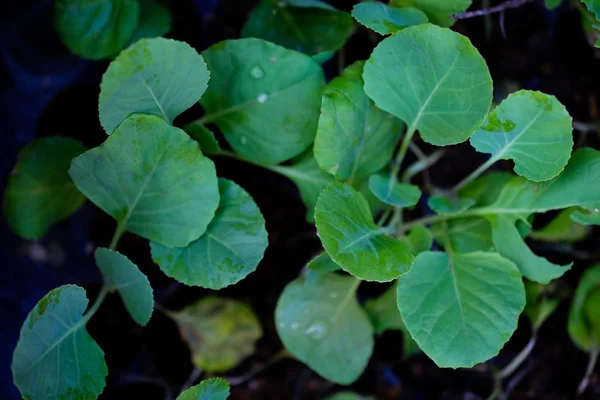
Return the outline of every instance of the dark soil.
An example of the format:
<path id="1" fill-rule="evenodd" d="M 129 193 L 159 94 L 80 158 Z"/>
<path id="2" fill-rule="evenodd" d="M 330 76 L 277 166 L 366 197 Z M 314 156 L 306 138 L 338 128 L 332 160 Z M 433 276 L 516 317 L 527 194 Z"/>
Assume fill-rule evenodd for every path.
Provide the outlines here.
<path id="1" fill-rule="evenodd" d="M 97 117 L 99 82 L 108 63 L 92 63 L 70 56 L 52 29 L 50 0 L 4 0 L 0 8 L 1 33 L 0 114 L 3 122 L 0 184 L 4 187 L 19 148 L 35 137 L 55 135 L 71 136 L 92 147 L 106 139 Z M 505 37 L 500 30 L 498 15 L 491 18 L 491 35 L 486 39 L 484 18 L 461 21 L 454 28 L 469 37 L 485 58 L 495 82 L 497 99 L 505 98 L 509 85 L 555 94 L 577 121 L 597 120 L 600 62 L 581 29 L 579 14 L 567 5 L 550 13 L 541 0 L 505 14 Z M 36 246 L 17 238 L 2 224 L 2 265 L 0 272 L 0 398 L 9 400 L 19 398 L 10 375 L 9 366 L 21 323 L 35 303 L 50 289 L 67 282 L 83 285 L 92 299 L 101 285 L 90 253 L 96 246 L 107 245 L 114 229 L 114 221 L 89 203 L 72 218 L 56 227 Z M 217 294 L 249 301 L 260 318 L 265 332 L 258 344 L 257 353 L 226 376 L 239 376 L 276 354 L 282 348 L 273 323 L 274 306 L 283 288 L 321 248 L 313 227 L 304 222 L 305 210 L 295 186 L 287 179 L 260 168 L 227 159 L 216 158 L 219 175 L 236 181 L 252 195 L 266 218 L 270 245 L 257 271 L 238 284 Z M 166 390 L 177 394 L 193 369 L 187 349 L 172 321 L 157 311 L 147 328 L 140 328 L 131 320 L 117 297 L 110 296 L 87 327 L 104 350 L 110 373 L 102 399 L 164 399 Z M 379 338 L 365 374 L 349 389 L 381 399 L 485 399 L 492 390 L 492 378 L 486 367 L 463 370 L 439 369 L 423 354 L 403 361 L 400 332 L 388 332 Z M 584 373 L 588 357 L 574 346 L 565 331 L 569 305 L 566 301 L 541 329 L 539 343 L 524 366 L 526 374 L 507 383 L 512 386 L 511 399 L 574 399 L 577 385 Z M 256 0 L 173 0 L 168 2 L 174 15 L 174 28 L 169 37 L 186 41 L 200 51 L 219 40 L 239 37 L 240 28 Z M 233 387 L 231 399 L 320 399 L 341 389 L 324 380 L 298 361 L 284 360 L 260 373 L 247 382 Z M 124 235 L 119 248 L 148 275 L 159 303 L 176 310 L 209 293 L 204 289 L 184 287 L 165 277 L 150 258 L 148 242 L 133 235 Z M 563 263 L 575 258 L 575 267 L 563 279 L 574 289 L 583 270 L 599 260 L 597 230 L 588 239 L 570 248 L 531 243 L 536 252 Z M 451 148 L 432 171 L 433 183 L 439 186 L 450 186 L 469 173 L 485 158 L 465 144 Z M 492 365 L 505 366 L 525 345 L 530 335 L 527 321 L 521 320 L 521 326 Z M 345 63 L 367 58 L 373 46 L 365 31 L 359 29 L 345 49 Z M 384 285 L 364 284 L 358 293 L 363 301 L 385 290 Z M 578 131 L 575 142 L 599 148 L 597 132 L 583 137 Z M 584 398 L 600 398 L 600 383 L 596 374 Z M 202 114 L 199 107 L 180 117 L 176 123 L 186 122 Z M 336 58 L 324 66 L 330 79 L 337 71 Z M 347 11 L 353 2 L 341 0 L 330 2 Z"/>

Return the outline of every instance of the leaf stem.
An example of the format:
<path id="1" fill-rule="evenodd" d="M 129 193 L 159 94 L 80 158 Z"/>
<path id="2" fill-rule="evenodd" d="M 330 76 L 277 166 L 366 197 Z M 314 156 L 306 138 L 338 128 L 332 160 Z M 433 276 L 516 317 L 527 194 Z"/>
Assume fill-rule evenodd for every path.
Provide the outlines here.
<path id="1" fill-rule="evenodd" d="M 244 374 L 240 376 L 236 377 L 223 377 L 232 386 L 241 384 L 251 379 L 266 369 L 280 361 L 290 356 L 286 349 L 284 348 L 272 356 L 272 357 L 262 364 L 254 366 L 251 370 Z"/>
<path id="2" fill-rule="evenodd" d="M 417 129 L 411 127 L 407 132 L 404 137 L 402 141 L 398 152 L 395 158 L 392 170 L 390 179 L 396 179 L 401 167 L 401 165 L 404 159 L 413 137 Z"/>
<path id="3" fill-rule="evenodd" d="M 587 367 L 586 372 L 583 378 L 578 387 L 578 392 L 577 390 L 578 395 L 582 395 L 585 391 L 588 385 L 596 364 L 600 350 L 600 348 L 594 348 L 590 353 L 589 361 Z"/>
<path id="4" fill-rule="evenodd" d="M 83 326 L 93 317 L 100 307 L 105 298 L 108 293 L 110 288 L 108 284 L 104 283 L 100 290 L 100 291 L 93 304 L 82 318 L 81 322 Z"/>
<path id="5" fill-rule="evenodd" d="M 477 178 L 483 173 L 497 161 L 499 161 L 495 157 L 491 157 L 470 174 L 462 180 L 450 190 L 450 193 L 455 193 L 462 188 Z"/>
<path id="6" fill-rule="evenodd" d="M 111 250 L 116 250 L 119 241 L 125 230 L 124 228 L 125 228 L 123 224 L 122 223 L 118 223 L 117 227 L 114 233 L 110 243 L 109 248 Z"/>
<path id="7" fill-rule="evenodd" d="M 496 6 L 488 8 L 460 13 L 452 15 L 450 19 L 456 20 L 465 19 L 487 15 L 502 12 L 508 9 L 520 7 L 532 1 L 533 0 L 509 0 Z"/>
<path id="8" fill-rule="evenodd" d="M 511 362 L 500 371 L 500 376 L 502 379 L 506 378 L 514 373 L 523 362 L 527 359 L 534 347 L 536 343 L 536 336 L 534 333 L 527 344 Z"/>
<path id="9" fill-rule="evenodd" d="M 493 400 L 497 399 L 504 400 L 505 397 L 502 388 L 502 379 L 500 375 L 500 372 L 495 367 L 491 366 L 490 369 L 492 373 L 493 376 L 494 388 L 487 400 Z"/>

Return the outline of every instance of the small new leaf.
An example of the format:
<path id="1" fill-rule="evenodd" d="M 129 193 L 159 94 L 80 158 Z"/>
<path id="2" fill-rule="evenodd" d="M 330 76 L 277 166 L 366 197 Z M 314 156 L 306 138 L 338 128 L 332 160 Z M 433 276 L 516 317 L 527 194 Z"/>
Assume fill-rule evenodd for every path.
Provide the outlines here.
<path id="1" fill-rule="evenodd" d="M 391 0 L 390 5 L 394 7 L 402 7 L 411 6 L 421 10 L 426 14 L 431 22 L 442 27 L 450 27 L 455 22 L 451 18 L 452 15 L 466 11 L 472 3 L 472 0 L 400 0 Z"/>
<path id="2" fill-rule="evenodd" d="M 7 224 L 18 235 L 27 239 L 39 239 L 56 223 L 75 213 L 85 203 L 85 197 L 79 192 L 68 174 L 68 170 L 72 159 L 87 150 L 83 145 L 72 139 L 64 137 L 49 137 L 35 140 L 28 144 L 19 152 L 18 161 L 9 179 L 4 195 L 3 209 Z"/>
<path id="3" fill-rule="evenodd" d="M 165 274 L 187 285 L 204 287 L 217 290 L 239 282 L 256 269 L 268 245 L 268 239 L 263 216 L 249 194 L 232 181 L 219 178 L 220 204 L 205 233 L 197 240 L 183 248 L 170 248 L 151 241 L 152 258 Z"/>
<path id="4" fill-rule="evenodd" d="M 133 115 L 125 120 L 113 134 L 100 146 L 89 151 L 74 159 L 69 172 L 78 189 L 100 208 L 116 219 L 120 230 L 133 232 L 143 237 L 171 247 L 184 247 L 204 233 L 216 210 L 219 202 L 218 186 L 214 164 L 201 153 L 197 143 L 181 130 L 171 126 L 157 116 Z"/>
<path id="5" fill-rule="evenodd" d="M 41 299 L 29 314 L 21 329 L 20 336 L 13 357 L 12 370 L 15 383 L 24 398 L 34 400 L 75 399 L 95 399 L 104 390 L 105 378 L 108 373 L 103 351 L 88 333 L 85 327 L 87 320 L 83 315 L 88 304 L 85 289 L 75 285 L 65 285 L 51 291 Z"/>
<path id="6" fill-rule="evenodd" d="M 175 118 L 198 101 L 207 88 L 209 73 L 202 57 L 186 43 L 164 38 L 154 38 L 140 40 L 122 52 L 111 63 L 102 78 L 99 100 L 99 112 L 101 125 L 109 135 L 129 116 L 135 113 L 155 115 L 172 124 Z"/>
<path id="7" fill-rule="evenodd" d="M 115 251 L 105 248 L 97 248 L 94 254 L 97 266 L 103 275 L 111 290 L 116 290 L 119 294 L 127 310 L 133 319 L 141 326 L 146 326 L 150 319 L 154 308 L 154 303 L 153 292 L 147 277 L 125 256 Z"/>
<path id="8" fill-rule="evenodd" d="M 385 203 L 397 207 L 411 207 L 417 204 L 421 196 L 421 191 L 418 186 L 404 183 L 399 183 L 396 179 L 389 176 L 377 174 L 370 177 L 368 182 L 370 191 L 380 200 Z"/>
<path id="9" fill-rule="evenodd" d="M 300 278 L 287 285 L 280 297 L 275 312 L 275 320 L 277 331 L 286 349 L 301 361 L 305 363 L 321 376 L 336 383 L 346 385 L 355 381 L 364 371 L 373 350 L 374 343 L 372 326 L 367 315 L 356 299 L 355 292 L 360 281 L 352 277 L 323 272 L 311 271 L 307 278 Z"/>
<path id="10" fill-rule="evenodd" d="M 596 265 L 587 269 L 581 277 L 573 299 L 569 313 L 568 324 L 568 333 L 575 344 L 581 349 L 586 352 L 597 351 L 600 346 L 600 322 L 597 317 L 600 309 L 600 302 L 598 298 L 600 291 L 600 265 Z"/>
<path id="11" fill-rule="evenodd" d="M 451 199 L 445 196 L 431 196 L 428 200 L 428 206 L 435 212 L 439 214 L 446 215 L 459 214 L 465 211 L 477 203 L 474 199 L 468 198 Z"/>
<path id="12" fill-rule="evenodd" d="M 384 282 L 394 280 L 409 270 L 414 259 L 413 255 L 408 245 L 404 242 L 387 236 L 384 231 L 374 223 L 368 204 L 362 195 L 349 186 L 339 183 L 333 183 L 323 190 L 317 203 L 315 214 L 317 232 L 328 254 L 342 269 L 363 280 Z"/>

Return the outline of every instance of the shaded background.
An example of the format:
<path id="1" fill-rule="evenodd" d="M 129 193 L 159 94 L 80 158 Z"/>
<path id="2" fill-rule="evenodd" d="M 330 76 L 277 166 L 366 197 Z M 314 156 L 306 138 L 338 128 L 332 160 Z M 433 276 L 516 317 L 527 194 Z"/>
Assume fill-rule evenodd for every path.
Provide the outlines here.
<path id="1" fill-rule="evenodd" d="M 71 55 L 53 30 L 51 0 L 1 0 L 0 5 L 0 187 L 4 188 L 19 151 L 26 143 L 37 137 L 59 135 L 72 137 L 93 148 L 107 138 L 98 121 L 97 106 L 100 79 L 109 62 L 90 62 Z M 596 121 L 600 66 L 597 55 L 583 33 L 578 12 L 567 5 L 547 12 L 541 0 L 505 14 L 505 37 L 499 28 L 497 15 L 492 17 L 491 35 L 487 38 L 484 18 L 458 22 L 454 29 L 468 36 L 486 59 L 495 82 L 497 99 L 502 99 L 513 86 L 555 94 L 577 121 Z M 115 222 L 89 202 L 72 217 L 56 226 L 37 244 L 17 238 L 1 221 L 0 316 L 0 399 L 13 400 L 21 397 L 12 383 L 10 364 L 21 324 L 32 307 L 49 289 L 71 282 L 86 287 L 90 298 L 96 295 L 102 281 L 91 258 L 94 247 L 108 244 Z M 224 289 L 217 294 L 249 301 L 260 318 L 265 333 L 254 356 L 226 375 L 238 376 L 277 353 L 281 347 L 273 323 L 273 310 L 284 285 L 296 277 L 301 268 L 321 247 L 313 228 L 304 222 L 305 209 L 294 186 L 289 180 L 254 166 L 216 158 L 219 175 L 235 180 L 253 196 L 265 216 L 270 242 L 265 258 L 256 272 L 237 285 Z M 157 311 L 146 329 L 134 325 L 116 296 L 109 296 L 87 328 L 105 351 L 109 372 L 103 399 L 164 399 L 166 390 L 177 394 L 192 370 L 189 353 L 172 322 Z M 455 371 L 438 369 L 423 355 L 402 362 L 401 333 L 388 332 L 378 339 L 369 367 L 351 389 L 383 399 L 483 399 L 491 392 L 492 382 L 485 368 Z M 572 399 L 588 358 L 571 343 L 566 333 L 567 302 L 541 328 L 539 343 L 525 367 L 527 375 L 513 383 L 512 399 Z M 187 42 L 199 51 L 225 38 L 238 38 L 244 21 L 256 1 L 242 0 L 166 0 L 173 15 L 173 28 L 167 36 Z M 285 360 L 245 383 L 232 388 L 232 399 L 319 399 L 340 389 L 323 380 L 299 362 Z M 158 302 L 175 310 L 211 291 L 182 286 L 165 277 L 150 259 L 148 242 L 126 233 L 119 247 L 150 279 Z M 564 278 L 573 289 L 584 268 L 598 261 L 598 231 L 572 249 L 535 245 L 533 250 L 555 261 L 576 260 L 576 266 Z M 476 167 L 485 158 L 466 145 L 450 147 L 442 161 L 432 170 L 433 182 L 448 187 Z M 350 39 L 345 51 L 346 64 L 368 57 L 373 46 L 362 29 Z M 530 334 L 525 320 L 521 327 L 495 362 L 504 366 L 526 343 Z M 360 290 L 361 300 L 380 294 L 385 285 L 363 284 Z M 599 149 L 596 132 L 583 136 L 578 132 L 575 140 Z M 202 114 L 198 105 L 176 120 L 178 125 Z M 600 398 L 600 383 L 594 378 L 585 398 Z M 338 72 L 335 58 L 324 66 L 329 79 Z M 348 12 L 354 1 L 329 1 Z"/>

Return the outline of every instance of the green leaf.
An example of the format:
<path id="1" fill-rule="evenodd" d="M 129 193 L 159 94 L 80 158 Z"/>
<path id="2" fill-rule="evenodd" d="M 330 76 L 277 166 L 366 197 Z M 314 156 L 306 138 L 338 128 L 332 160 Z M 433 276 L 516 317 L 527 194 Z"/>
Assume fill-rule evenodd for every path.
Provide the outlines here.
<path id="1" fill-rule="evenodd" d="M 592 225 L 600 225 L 600 211 L 597 207 L 592 210 L 587 212 L 577 211 L 573 212 L 570 216 L 571 220 L 577 223 L 585 226 Z"/>
<path id="2" fill-rule="evenodd" d="M 425 23 L 429 22 L 427 16 L 421 11 L 412 7 L 395 8 L 376 1 L 367 1 L 356 4 L 352 10 L 352 16 L 360 23 L 366 27 L 382 35 L 392 34 L 406 27 Z"/>
<path id="3" fill-rule="evenodd" d="M 348 13 L 339 11 L 324 2 L 313 0 L 308 1 L 304 0 L 263 0 L 251 12 L 242 30 L 242 37 L 253 37 L 263 39 L 272 42 L 290 49 L 300 51 L 310 55 L 337 50 L 342 47 L 352 32 L 353 28 L 352 19 Z"/>
<path id="4" fill-rule="evenodd" d="M 491 105 L 492 95 L 492 80 L 484 60 L 466 37 L 452 31 L 427 24 L 407 28 L 384 40 L 376 47 L 364 68 L 365 91 L 375 102 L 377 106 L 401 119 L 409 126 L 408 133 L 417 129 L 425 142 L 440 146 L 455 144 L 465 141 L 480 127 L 486 116 Z"/>
<path id="5" fill-rule="evenodd" d="M 600 330 L 594 328 L 592 321 L 589 320 L 589 311 L 594 311 L 600 309 L 597 302 L 594 304 L 587 304 L 589 306 L 594 306 L 592 310 L 586 310 L 586 304 L 591 296 L 597 298 L 600 285 L 600 265 L 596 265 L 587 269 L 581 277 L 574 296 L 569 313 L 568 324 L 568 333 L 575 344 L 584 351 L 589 352 L 596 350 L 600 345 Z"/>
<path id="6" fill-rule="evenodd" d="M 359 61 L 346 68 L 342 74 L 333 80 L 323 89 L 321 111 L 314 149 L 315 157 L 321 168 L 330 173 L 340 180 L 361 180 L 378 171 L 389 163 L 403 127 L 403 123 L 391 115 L 377 108 L 364 92 L 362 74 L 364 62 Z"/>
<path id="7" fill-rule="evenodd" d="M 545 4 L 548 9 L 550 10 L 554 9 L 558 7 L 562 4 L 563 0 L 545 0 Z"/>
<path id="8" fill-rule="evenodd" d="M 446 215 L 458 214 L 462 213 L 477 203 L 474 199 L 468 198 L 451 199 L 445 196 L 431 196 L 428 200 L 428 206 L 435 212 L 439 214 Z"/>
<path id="9" fill-rule="evenodd" d="M 193 139 L 197 141 L 200 146 L 202 152 L 206 155 L 215 155 L 220 153 L 221 149 L 219 144 L 213 132 L 205 126 L 200 124 L 193 123 L 187 125 L 183 127 L 183 130 Z"/>
<path id="10" fill-rule="evenodd" d="M 327 396 L 326 400 L 375 400 L 375 398 L 373 397 L 365 397 L 355 393 L 351 392 L 340 392 L 328 397 Z"/>
<path id="11" fill-rule="evenodd" d="M 268 244 L 268 239 L 264 219 L 258 207 L 248 193 L 232 181 L 219 178 L 220 204 L 205 233 L 197 240 L 183 248 L 170 248 L 151 242 L 152 257 L 165 274 L 187 285 L 204 287 L 217 290 L 239 282 L 256 269 L 263 256 Z"/>
<path id="12" fill-rule="evenodd" d="M 275 319 L 277 331 L 287 350 L 324 378 L 339 384 L 350 384 L 360 376 L 366 367 L 374 347 L 373 328 L 366 313 L 360 306 L 354 293 L 360 282 L 356 278 L 329 273 L 311 271 L 308 278 L 300 278 L 288 284 L 279 298 L 275 312 Z"/>
<path id="13" fill-rule="evenodd" d="M 125 256 L 115 251 L 105 248 L 98 247 L 94 253 L 96 264 L 112 290 L 117 290 L 127 310 L 133 319 L 141 326 L 146 326 L 152 315 L 154 307 L 154 301 L 153 292 L 147 277 L 138 269 L 138 267 Z"/>
<path id="14" fill-rule="evenodd" d="M 588 227 L 578 224 L 571 219 L 571 215 L 577 211 L 576 207 L 566 209 L 562 210 L 559 214 L 541 229 L 532 231 L 529 236 L 534 240 L 550 242 L 575 242 L 581 240 L 586 237 L 590 230 Z"/>
<path id="15" fill-rule="evenodd" d="M 532 325 L 532 330 L 536 333 L 545 321 L 556 309 L 562 300 L 569 295 L 563 290 L 558 290 L 554 283 L 561 281 L 556 281 L 548 285 L 541 285 L 534 282 L 526 281 L 525 286 L 527 303 L 524 310 L 524 314 L 528 317 Z"/>
<path id="16" fill-rule="evenodd" d="M 48 137 L 35 140 L 29 143 L 19 152 L 18 161 L 8 180 L 7 186 L 4 193 L 3 210 L 7 224 L 15 233 L 24 238 L 31 239 L 39 239 L 56 223 L 75 213 L 85 203 L 85 197 L 78 191 L 68 174 L 68 170 L 72 159 L 84 152 L 86 148 L 78 142 L 72 139 L 64 137 Z"/>
<path id="17" fill-rule="evenodd" d="M 598 0 L 581 0 L 582 3 L 584 3 L 588 10 L 595 15 L 596 19 L 596 20 L 600 21 L 600 1 Z"/>
<path id="18" fill-rule="evenodd" d="M 490 222 L 484 218 L 478 217 L 470 217 L 447 221 L 448 225 L 447 234 L 443 224 L 437 224 L 433 226 L 432 233 L 436 241 L 441 244 L 444 244 L 445 235 L 448 235 L 450 245 L 453 250 L 459 253 L 466 253 L 478 251 L 490 251 L 494 249 L 492 237 L 492 230 Z"/>
<path id="19" fill-rule="evenodd" d="M 516 329 L 519 315 L 525 306 L 525 291 L 519 271 L 513 263 L 495 253 L 476 252 L 463 254 L 434 252 L 426 252 L 418 255 L 411 271 L 399 279 L 397 295 L 400 312 L 408 330 L 421 349 L 440 367 L 469 367 L 488 360 L 497 354 Z"/>
<path id="20" fill-rule="evenodd" d="M 472 181 L 464 186 L 458 193 L 460 198 L 470 198 L 476 201 L 476 206 L 487 206 L 493 204 L 498 198 L 505 184 L 515 176 L 507 172 L 491 172 Z"/>
<path id="21" fill-rule="evenodd" d="M 320 95 L 324 80 L 322 68 L 310 57 L 259 39 L 242 39 L 240 40 L 227 40 L 216 44 L 202 52 L 211 72 L 211 80 L 206 94 L 202 97 L 201 102 L 208 114 L 202 120 L 216 123 L 233 149 L 247 159 L 262 164 L 276 164 L 287 160 L 301 153 L 310 146 L 316 133 L 319 112 L 321 101 Z"/>
<path id="22" fill-rule="evenodd" d="M 397 207 L 411 207 L 417 204 L 421 196 L 421 191 L 418 186 L 404 183 L 400 183 L 395 179 L 388 176 L 378 174 L 376 175 L 372 175 L 369 179 L 369 189 L 378 199 L 387 204 Z"/>
<path id="23" fill-rule="evenodd" d="M 177 400 L 225 400 L 229 397 L 230 393 L 229 383 L 221 378 L 211 378 L 205 380 L 194 386 L 193 386 L 186 390 L 177 397 Z"/>
<path id="24" fill-rule="evenodd" d="M 96 399 L 105 387 L 105 378 L 108 373 L 103 351 L 88 333 L 85 327 L 87 320 L 83 315 L 89 302 L 84 289 L 75 285 L 66 285 L 52 290 L 40 300 L 29 314 L 22 327 L 12 362 L 12 370 L 14 381 L 24 399 L 45 399 L 49 400 L 60 399 Z"/>
<path id="25" fill-rule="evenodd" d="M 315 214 L 317 232 L 327 252 L 331 257 L 342 269 L 363 280 L 384 282 L 393 280 L 406 273 L 410 268 L 414 258 L 407 244 L 402 241 L 386 236 L 385 232 L 374 223 L 367 203 L 363 196 L 351 187 L 340 183 L 333 183 L 323 190 L 316 205 Z"/>
<path id="26" fill-rule="evenodd" d="M 380 335 L 389 330 L 398 330 L 402 332 L 403 338 L 403 347 L 404 359 L 421 351 L 416 343 L 410 335 L 401 317 L 397 304 L 397 290 L 395 284 L 388 289 L 379 297 L 375 299 L 369 300 L 365 303 L 365 308 L 373 324 L 376 333 Z"/>
<path id="27" fill-rule="evenodd" d="M 307 265 L 307 269 L 314 271 L 325 271 L 323 272 L 331 271 L 329 272 L 340 270 L 340 266 L 336 264 L 325 251 L 318 256 L 311 260 Z"/>
<path id="28" fill-rule="evenodd" d="M 412 252 L 415 256 L 423 252 L 430 250 L 433 244 L 433 240 L 431 232 L 428 229 L 421 225 L 417 225 L 411 230 L 409 234 L 401 239 L 405 241 L 409 246 Z"/>
<path id="29" fill-rule="evenodd" d="M 134 43 L 143 38 L 151 38 L 163 36 L 171 30 L 172 18 L 169 8 L 156 0 L 138 0 L 139 4 L 139 23 L 133 34 L 129 43 Z"/>
<path id="30" fill-rule="evenodd" d="M 72 52 L 81 57 L 94 60 L 109 58 L 117 54 L 130 40 L 138 24 L 139 5 L 137 0 L 107 0 L 103 1 L 91 0 L 57 0 L 54 4 L 54 24 L 59 37 Z"/>
<path id="31" fill-rule="evenodd" d="M 101 125 L 109 135 L 129 116 L 134 113 L 156 115 L 171 124 L 175 118 L 198 101 L 207 88 L 209 73 L 202 57 L 186 43 L 164 38 L 154 38 L 140 40 L 122 52 L 111 63 L 102 78 L 99 100 L 99 112 Z"/>
<path id="32" fill-rule="evenodd" d="M 195 366 L 210 373 L 225 371 L 235 367 L 255 351 L 255 343 L 262 335 L 262 329 L 258 319 L 250 307 L 244 303 L 235 300 L 213 296 L 207 296 L 178 312 L 172 313 L 172 317 L 177 324 L 182 338 L 190 348 L 192 361 Z"/>
<path id="33" fill-rule="evenodd" d="M 204 233 L 216 210 L 219 202 L 218 186 L 214 164 L 201 153 L 197 144 L 182 131 L 169 125 L 156 116 L 133 115 L 124 121 L 119 127 L 101 146 L 91 150 L 74 159 L 69 172 L 79 190 L 100 208 L 116 219 L 120 230 L 126 230 L 169 247 L 184 247 Z"/>
<path id="34" fill-rule="evenodd" d="M 564 169 L 571 155 L 573 145 L 572 130 L 572 119 L 565 108 L 555 97 L 538 92 L 522 90 L 512 94 L 490 113 L 481 129 L 474 134 L 470 141 L 473 147 L 479 152 L 492 154 L 488 164 L 501 160 L 513 160 L 515 164 L 514 170 L 518 174 L 532 181 L 544 181 L 554 178 Z"/>
<path id="35" fill-rule="evenodd" d="M 412 6 L 421 10 L 426 14 L 431 22 L 443 27 L 449 27 L 455 22 L 450 17 L 454 14 L 461 13 L 468 9 L 472 2 L 472 0 L 401 0 L 391 0 L 390 5 L 395 7 L 402 6 Z"/>
<path id="36" fill-rule="evenodd" d="M 314 211 L 319 195 L 325 187 L 334 181 L 333 176 L 322 170 L 315 159 L 312 150 L 309 150 L 302 155 L 298 157 L 294 164 L 288 165 L 282 165 L 269 167 L 274 171 L 292 180 L 299 190 L 301 197 L 307 209 L 306 220 L 314 224 Z"/>

